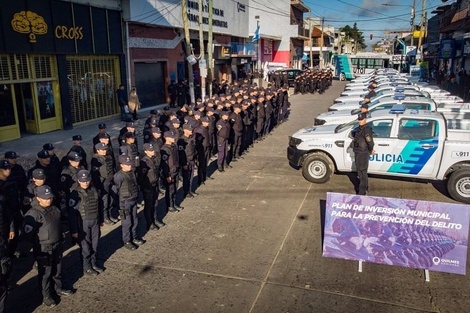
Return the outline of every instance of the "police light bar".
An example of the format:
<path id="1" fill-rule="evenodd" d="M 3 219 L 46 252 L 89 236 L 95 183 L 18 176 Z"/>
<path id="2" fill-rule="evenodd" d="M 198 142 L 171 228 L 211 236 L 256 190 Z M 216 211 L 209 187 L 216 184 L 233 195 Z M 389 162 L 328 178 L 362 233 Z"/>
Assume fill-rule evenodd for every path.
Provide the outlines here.
<path id="1" fill-rule="evenodd" d="M 406 95 L 402 93 L 398 93 L 394 94 L 394 100 L 401 101 L 403 101 L 406 97 Z"/>
<path id="2" fill-rule="evenodd" d="M 394 82 L 393 82 L 389 84 L 390 86 L 394 87 L 398 86 L 398 83 Z"/>
<path id="3" fill-rule="evenodd" d="M 395 89 L 395 92 L 399 93 L 403 93 L 405 90 L 404 86 L 399 86 L 397 85 Z"/>
<path id="4" fill-rule="evenodd" d="M 390 82 L 396 82 L 396 79 L 394 78 L 390 78 Z"/>
<path id="5" fill-rule="evenodd" d="M 393 105 L 389 112 L 389 113 L 394 114 L 403 114 L 405 112 L 406 108 L 403 104 L 396 104 L 394 105 Z"/>

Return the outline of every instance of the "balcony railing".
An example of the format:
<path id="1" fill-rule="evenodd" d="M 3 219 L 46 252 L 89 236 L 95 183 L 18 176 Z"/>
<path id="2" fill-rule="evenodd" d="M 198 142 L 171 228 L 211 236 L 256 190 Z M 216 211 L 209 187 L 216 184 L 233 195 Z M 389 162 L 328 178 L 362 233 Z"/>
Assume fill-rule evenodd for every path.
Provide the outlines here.
<path id="1" fill-rule="evenodd" d="M 243 43 L 232 42 L 230 43 L 231 49 L 230 54 L 232 55 L 245 56 L 255 56 L 256 54 L 256 48 L 255 44 L 247 43 L 243 44 Z"/>

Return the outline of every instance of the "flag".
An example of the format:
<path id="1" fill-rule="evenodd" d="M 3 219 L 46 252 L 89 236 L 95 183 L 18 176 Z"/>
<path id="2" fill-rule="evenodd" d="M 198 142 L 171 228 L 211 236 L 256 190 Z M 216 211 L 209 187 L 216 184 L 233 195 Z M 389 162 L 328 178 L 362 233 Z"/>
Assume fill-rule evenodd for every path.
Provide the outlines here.
<path id="1" fill-rule="evenodd" d="M 258 24 L 253 36 L 252 42 L 255 42 L 259 40 L 260 38 L 259 30 L 260 28 L 259 24 Z"/>

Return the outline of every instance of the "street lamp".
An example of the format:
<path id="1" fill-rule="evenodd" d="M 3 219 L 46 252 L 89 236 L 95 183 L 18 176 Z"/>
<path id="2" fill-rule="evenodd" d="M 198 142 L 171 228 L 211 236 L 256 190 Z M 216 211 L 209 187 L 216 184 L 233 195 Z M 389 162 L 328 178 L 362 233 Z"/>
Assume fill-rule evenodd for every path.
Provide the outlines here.
<path id="1" fill-rule="evenodd" d="M 410 7 L 411 9 L 410 19 L 411 29 L 411 46 L 415 45 L 414 44 L 414 24 L 415 12 L 416 0 L 413 0 L 413 5 L 403 5 L 386 3 L 382 3 L 382 5 L 387 6 L 395 6 Z"/>

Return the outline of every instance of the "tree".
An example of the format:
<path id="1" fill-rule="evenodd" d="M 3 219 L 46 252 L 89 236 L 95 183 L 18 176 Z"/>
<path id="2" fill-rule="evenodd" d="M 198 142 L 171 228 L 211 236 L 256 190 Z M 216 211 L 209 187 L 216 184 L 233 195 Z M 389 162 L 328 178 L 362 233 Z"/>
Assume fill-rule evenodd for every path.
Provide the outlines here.
<path id="1" fill-rule="evenodd" d="M 357 27 L 357 23 L 354 23 L 352 28 L 348 25 L 344 26 L 345 27 L 340 28 L 340 32 L 344 32 L 345 34 L 345 41 L 350 43 L 351 39 L 353 39 L 355 43 L 356 47 L 356 51 L 361 51 L 365 50 L 367 46 L 364 39 L 363 32 L 359 31 Z"/>

